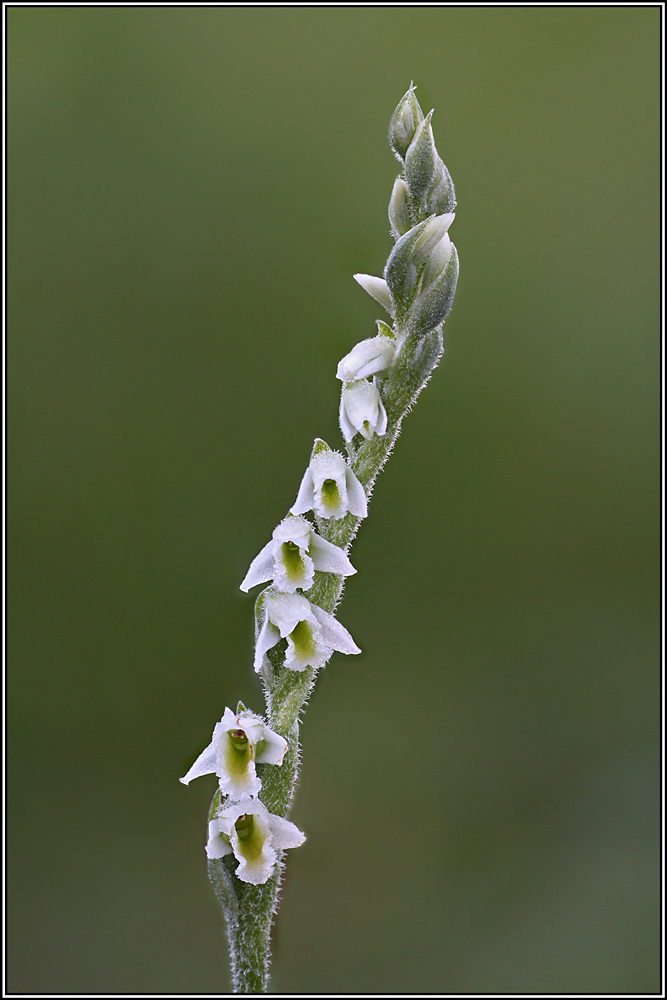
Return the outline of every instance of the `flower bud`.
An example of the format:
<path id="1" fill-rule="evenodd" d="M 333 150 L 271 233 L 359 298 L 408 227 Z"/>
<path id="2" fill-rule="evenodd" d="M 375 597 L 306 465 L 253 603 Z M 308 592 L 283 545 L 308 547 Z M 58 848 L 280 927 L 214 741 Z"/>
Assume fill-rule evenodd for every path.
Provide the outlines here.
<path id="1" fill-rule="evenodd" d="M 345 383 L 367 378 L 390 367 L 392 363 L 396 347 L 395 339 L 380 335 L 360 342 L 339 363 L 336 377 Z"/>
<path id="2" fill-rule="evenodd" d="M 412 224 L 410 213 L 410 201 L 408 188 L 403 178 L 399 176 L 395 181 L 389 204 L 388 215 L 394 237 L 396 239 L 403 235 L 411 228 Z"/>
<path id="3" fill-rule="evenodd" d="M 435 145 L 431 123 L 432 110 L 418 127 L 413 140 L 405 156 L 405 177 L 412 198 L 421 201 L 436 179 L 436 167 L 439 159 Z"/>
<path id="4" fill-rule="evenodd" d="M 422 275 L 421 288 L 422 292 L 426 290 L 440 275 L 446 266 L 452 254 L 452 249 L 453 245 L 447 231 L 433 249 L 427 261 Z"/>
<path id="5" fill-rule="evenodd" d="M 410 331 L 418 335 L 423 335 L 441 324 L 446 318 L 451 308 L 457 282 L 459 269 L 458 256 L 455 246 L 446 238 L 449 244 L 449 255 L 446 263 L 439 274 L 432 282 L 415 300 L 408 319 L 408 326 Z"/>
<path id="6" fill-rule="evenodd" d="M 367 440 L 371 440 L 375 433 L 382 437 L 386 432 L 387 426 L 387 415 L 377 387 L 368 381 L 356 381 L 343 386 L 339 413 L 341 430 L 346 442 L 350 442 L 358 432 Z"/>
<path id="7" fill-rule="evenodd" d="M 414 299 L 419 290 L 419 283 L 423 269 L 432 253 L 446 234 L 454 218 L 454 214 L 450 213 L 428 219 L 414 227 L 397 242 L 388 259 L 385 271 L 385 277 L 395 305 L 395 313 L 399 325 L 403 324 Z"/>
<path id="8" fill-rule="evenodd" d="M 412 141 L 417 127 L 424 117 L 418 102 L 414 94 L 414 87 L 413 84 L 401 100 L 392 116 L 389 127 L 389 142 L 394 152 L 399 159 L 403 159 Z"/>
<path id="9" fill-rule="evenodd" d="M 452 213 L 456 206 L 456 201 L 453 183 L 446 166 L 438 156 L 434 180 L 425 197 L 423 210 L 425 215 Z"/>

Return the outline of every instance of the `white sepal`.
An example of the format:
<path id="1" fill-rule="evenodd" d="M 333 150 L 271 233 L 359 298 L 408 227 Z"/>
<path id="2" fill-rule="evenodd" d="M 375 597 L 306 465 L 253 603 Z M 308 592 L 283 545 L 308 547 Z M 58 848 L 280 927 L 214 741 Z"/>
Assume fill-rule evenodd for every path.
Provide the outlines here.
<path id="1" fill-rule="evenodd" d="M 382 278 L 362 273 L 354 274 L 355 279 L 361 287 L 383 307 L 389 314 L 393 316 L 393 303 L 390 291 L 386 281 Z"/>
<path id="2" fill-rule="evenodd" d="M 295 503 L 291 509 L 293 514 L 302 514 L 312 510 L 322 519 L 339 519 L 349 513 L 361 518 L 367 517 L 367 500 L 363 487 L 341 454 L 327 448 L 314 453 L 303 477 Z"/>
<path id="3" fill-rule="evenodd" d="M 365 340 L 357 344 L 339 363 L 336 376 L 340 380 L 345 383 L 366 378 L 383 371 L 389 368 L 393 362 L 396 349 L 396 342 L 388 337 L 380 335 Z"/>
<path id="4" fill-rule="evenodd" d="M 273 581 L 277 589 L 285 593 L 294 593 L 297 589 L 309 590 L 313 583 L 315 570 L 347 576 L 357 573 L 343 550 L 321 538 L 315 531 L 311 523 L 303 517 L 289 515 L 274 529 L 272 541 L 266 545 L 252 563 L 240 587 L 245 592 L 257 584 Z"/>
<path id="5" fill-rule="evenodd" d="M 247 593 L 251 588 L 261 583 L 272 579 L 274 570 L 274 547 L 272 541 L 265 545 L 252 562 L 246 575 L 240 586 L 241 590 Z"/>
<path id="6" fill-rule="evenodd" d="M 228 838 L 222 835 L 217 820 L 213 819 L 208 823 L 208 834 L 209 838 L 206 847 L 206 854 L 211 859 L 221 858 L 233 852 Z"/>
<path id="7" fill-rule="evenodd" d="M 367 440 L 369 440 L 377 433 L 380 437 L 386 433 L 387 425 L 387 415 L 378 390 L 375 385 L 367 381 L 358 381 L 344 385 L 342 390 L 339 415 L 340 425 L 343 436 L 347 442 L 351 441 L 358 432 Z"/>
<path id="8" fill-rule="evenodd" d="M 311 605 L 311 609 L 321 628 L 321 636 L 324 642 L 334 650 L 346 654 L 356 654 L 361 653 L 361 649 L 355 643 L 347 629 L 339 623 L 334 616 L 315 605 Z"/>
<path id="9" fill-rule="evenodd" d="M 242 881 L 253 884 L 264 884 L 272 874 L 277 858 L 277 851 L 300 846 L 305 840 L 305 835 L 290 821 L 269 813 L 267 809 L 258 798 L 245 797 L 218 810 L 209 824 L 209 838 L 206 848 L 208 858 L 218 858 L 233 852 L 239 864 L 234 874 Z"/>
<path id="10" fill-rule="evenodd" d="M 202 775 L 216 773 L 221 791 L 225 795 L 257 795 L 261 788 L 261 782 L 256 774 L 255 763 L 281 764 L 287 747 L 285 739 L 265 725 L 259 717 L 248 711 L 237 714 L 227 707 L 221 720 L 216 724 L 211 742 L 198 758 L 184 777 L 179 780 L 185 784 Z"/>

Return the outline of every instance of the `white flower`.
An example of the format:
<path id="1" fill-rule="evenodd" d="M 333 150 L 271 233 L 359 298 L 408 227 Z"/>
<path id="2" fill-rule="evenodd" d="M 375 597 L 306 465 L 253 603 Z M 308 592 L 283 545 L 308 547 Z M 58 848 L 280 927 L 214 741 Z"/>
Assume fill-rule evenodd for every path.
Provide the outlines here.
<path id="1" fill-rule="evenodd" d="M 315 570 L 349 576 L 356 572 L 344 550 L 320 537 L 306 518 L 290 515 L 283 520 L 273 532 L 273 539 L 260 552 L 251 564 L 247 574 L 239 588 L 245 592 L 258 584 L 272 580 L 279 591 L 292 594 L 298 589 L 309 590 L 313 583 Z"/>
<path id="2" fill-rule="evenodd" d="M 393 361 L 396 348 L 396 342 L 387 336 L 379 335 L 358 343 L 339 363 L 336 377 L 345 383 L 369 377 L 390 367 Z"/>
<path id="3" fill-rule="evenodd" d="M 257 795 L 261 788 L 261 780 L 256 776 L 255 762 L 281 765 L 287 745 L 285 739 L 268 728 L 259 717 L 246 710 L 236 714 L 227 707 L 220 722 L 216 724 L 211 742 L 198 758 L 184 777 L 179 780 L 185 784 L 202 775 L 214 773 L 218 776 L 220 789 L 224 795 Z"/>
<path id="4" fill-rule="evenodd" d="M 288 639 L 284 666 L 291 670 L 301 671 L 310 666 L 319 668 L 329 660 L 334 650 L 347 654 L 355 654 L 361 652 L 346 629 L 330 614 L 308 601 L 306 597 L 300 594 L 268 593 L 264 600 L 262 611 L 264 618 L 261 628 L 257 636 L 254 667 L 257 672 L 261 672 L 266 652 L 284 638 Z"/>
<path id="5" fill-rule="evenodd" d="M 394 311 L 392 297 L 387 282 L 382 278 L 366 274 L 360 273 L 354 275 L 354 278 L 364 290 L 380 304 L 392 317 Z"/>
<path id="6" fill-rule="evenodd" d="M 339 416 L 341 429 L 343 436 L 347 442 L 351 441 L 356 433 L 360 433 L 366 440 L 370 440 L 375 433 L 381 436 L 386 433 L 387 425 L 387 414 L 376 386 L 368 381 L 358 381 L 344 385 L 342 390 Z"/>
<path id="7" fill-rule="evenodd" d="M 254 884 L 263 884 L 269 879 L 277 860 L 277 851 L 298 847 L 306 840 L 305 835 L 290 821 L 270 813 L 259 799 L 246 797 L 221 809 L 209 823 L 209 838 L 206 848 L 207 857 L 214 859 L 232 853 L 240 863 L 234 874 L 243 881 Z"/>
<path id="8" fill-rule="evenodd" d="M 301 483 L 296 501 L 291 510 L 293 514 L 302 514 L 312 510 L 321 518 L 326 519 L 334 518 L 339 519 L 349 513 L 361 518 L 367 517 L 367 501 L 363 487 L 341 454 L 331 450 L 319 439 L 315 445 L 313 455 Z"/>

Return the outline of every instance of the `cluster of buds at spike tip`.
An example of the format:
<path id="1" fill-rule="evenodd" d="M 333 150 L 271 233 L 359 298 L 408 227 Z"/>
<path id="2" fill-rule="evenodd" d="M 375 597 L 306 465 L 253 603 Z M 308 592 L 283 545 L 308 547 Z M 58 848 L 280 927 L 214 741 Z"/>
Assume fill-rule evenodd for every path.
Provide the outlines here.
<path id="1" fill-rule="evenodd" d="M 421 337 L 440 326 L 450 311 L 458 276 L 458 254 L 447 233 L 454 219 L 455 193 L 449 172 L 437 153 L 431 121 L 433 112 L 424 117 L 411 85 L 396 109 L 390 123 L 389 134 L 390 145 L 403 168 L 394 185 L 389 204 L 389 219 L 396 244 L 387 262 L 383 278 L 362 274 L 354 275 L 360 285 L 385 308 L 395 322 L 399 344 L 409 333 Z"/>

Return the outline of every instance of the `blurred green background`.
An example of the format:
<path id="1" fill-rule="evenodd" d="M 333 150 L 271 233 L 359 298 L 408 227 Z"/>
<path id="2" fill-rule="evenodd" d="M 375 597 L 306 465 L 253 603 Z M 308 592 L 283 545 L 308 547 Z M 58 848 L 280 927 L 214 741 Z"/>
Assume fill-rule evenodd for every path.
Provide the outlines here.
<path id="1" fill-rule="evenodd" d="M 216 779 L 178 784 L 228 704 L 262 705 L 251 669 L 253 601 L 237 589 L 248 565 L 293 501 L 316 434 L 338 447 L 336 363 L 357 341 L 373 334 L 380 309 L 352 282 L 353 271 L 380 273 L 391 246 L 385 208 L 397 168 L 385 138 L 389 117 L 413 77 L 424 109 L 435 107 L 435 140 L 456 184 L 459 208 L 452 232 L 462 263 L 445 360 L 408 421 L 353 551 L 356 568 L 338 616 L 365 651 L 356 659 L 336 655 L 322 676 L 303 725 L 304 765 L 293 818 L 309 837 L 290 857 L 276 936 L 272 989 L 279 992 L 649 992 L 658 990 L 659 346 L 659 8 L 175 8 L 33 7 L 8 9 L 9 219 L 9 980 L 10 992 L 220 993 L 229 989 L 222 919 L 204 871 L 205 813 Z"/>

